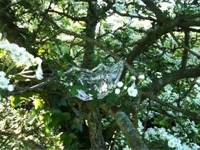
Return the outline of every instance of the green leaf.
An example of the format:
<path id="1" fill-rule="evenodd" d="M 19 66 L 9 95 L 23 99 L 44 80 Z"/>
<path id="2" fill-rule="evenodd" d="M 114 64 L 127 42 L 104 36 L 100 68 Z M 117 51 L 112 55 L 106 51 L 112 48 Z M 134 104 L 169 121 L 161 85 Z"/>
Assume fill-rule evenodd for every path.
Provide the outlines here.
<path id="1" fill-rule="evenodd" d="M 39 99 L 35 99 L 33 102 L 35 109 L 38 109 L 43 108 L 44 104 L 44 102 L 43 101 Z"/>
<path id="2" fill-rule="evenodd" d="M 82 132 L 83 131 L 83 127 L 81 123 L 76 123 L 72 124 L 72 129 L 75 129 Z"/>
<path id="3" fill-rule="evenodd" d="M 46 52 L 44 49 L 40 48 L 39 48 L 38 53 L 39 56 L 44 55 L 42 54 Z"/>
<path id="4" fill-rule="evenodd" d="M 48 135 L 52 132 L 50 130 L 47 126 L 45 129 L 45 133 Z"/>
<path id="5" fill-rule="evenodd" d="M 67 112 L 63 113 L 62 112 L 62 116 L 65 121 L 67 121 L 71 119 L 71 114 Z"/>
<path id="6" fill-rule="evenodd" d="M 60 113 L 61 113 L 61 110 L 59 108 L 55 107 L 51 108 L 50 110 L 53 114 Z"/>
<path id="7" fill-rule="evenodd" d="M 63 140 L 66 146 L 70 146 L 72 142 L 72 141 L 76 139 L 76 135 L 74 133 L 70 133 L 68 134 L 62 134 L 61 137 Z"/>
<path id="8" fill-rule="evenodd" d="M 21 98 L 12 96 L 11 99 L 11 101 L 10 102 L 12 107 L 16 107 L 16 104 L 17 106 L 20 102 L 20 99 Z"/>

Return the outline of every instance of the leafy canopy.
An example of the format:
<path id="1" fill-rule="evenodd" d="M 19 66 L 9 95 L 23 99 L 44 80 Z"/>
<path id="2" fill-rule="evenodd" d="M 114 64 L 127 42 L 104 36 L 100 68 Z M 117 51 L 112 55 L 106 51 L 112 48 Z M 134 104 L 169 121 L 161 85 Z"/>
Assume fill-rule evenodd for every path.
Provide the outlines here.
<path id="1" fill-rule="evenodd" d="M 4 149 L 30 148 L 47 149 L 121 149 L 125 148 L 138 149 L 198 149 L 200 144 L 199 138 L 200 82 L 200 36 L 199 32 L 200 22 L 200 5 L 198 0 L 189 1 L 185 0 L 159 0 L 155 1 L 147 0 L 67 0 L 31 0 L 0 0 L 0 31 L 1 35 L 0 48 L 0 131 L 0 147 Z M 117 66 L 119 62 L 123 62 L 123 67 Z"/>

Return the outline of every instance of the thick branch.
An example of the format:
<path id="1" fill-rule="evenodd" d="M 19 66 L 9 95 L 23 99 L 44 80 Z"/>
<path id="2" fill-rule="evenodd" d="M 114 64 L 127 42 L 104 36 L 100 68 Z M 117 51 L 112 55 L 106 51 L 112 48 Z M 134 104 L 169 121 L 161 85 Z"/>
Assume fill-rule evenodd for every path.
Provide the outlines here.
<path id="1" fill-rule="evenodd" d="M 129 146 L 132 148 L 130 149 L 147 150 L 148 148 L 142 140 L 140 136 L 138 131 L 137 130 L 133 125 L 129 118 L 128 117 L 124 112 L 120 111 L 114 111 L 106 106 L 107 105 L 101 105 L 101 108 L 108 113 L 111 114 L 114 119 L 116 119 L 116 121 L 118 125 L 122 131 L 125 136 L 126 139 L 129 144 Z"/>
<path id="2" fill-rule="evenodd" d="M 95 38 L 95 36 L 96 26 L 98 22 L 99 18 L 98 13 L 97 2 L 93 1 L 95 2 L 88 2 L 88 6 L 89 4 L 86 20 L 86 25 L 85 32 L 86 36 L 92 39 L 93 41 Z M 94 52 L 94 43 L 93 43 L 86 41 L 85 44 L 85 48 L 84 46 L 85 50 L 83 60 L 82 67 L 85 68 L 92 68 L 93 66 L 92 67 L 94 60 L 94 56 L 93 58 Z"/>
<path id="3" fill-rule="evenodd" d="M 165 22 L 166 18 L 167 20 L 167 17 L 156 5 L 152 0 L 142 0 L 149 9 L 151 11 L 154 13 L 158 21 L 158 23 L 162 23 Z"/>
<path id="4" fill-rule="evenodd" d="M 155 96 L 151 95 L 149 95 L 149 97 L 162 106 L 164 106 L 171 109 L 172 110 L 176 112 L 179 112 L 183 114 L 183 116 L 184 116 L 191 119 L 196 121 L 200 121 L 199 117 L 200 119 L 200 117 L 197 113 L 187 110 L 179 108 L 178 107 L 173 105 L 173 104 L 163 101 L 159 99 Z"/>
<path id="5" fill-rule="evenodd" d="M 162 26 L 157 26 L 157 28 L 156 29 L 152 28 L 149 31 L 146 36 L 139 40 L 133 48 L 131 52 L 127 55 L 127 63 L 131 65 L 133 60 L 142 53 L 147 51 L 150 46 L 155 42 L 162 36 L 169 32 L 174 30 L 175 27 L 180 27 L 187 28 L 191 26 L 198 26 L 200 25 L 200 21 L 198 20 L 193 19 L 196 18 L 200 16 L 200 14 L 193 14 L 188 16 L 191 16 L 189 17 L 185 15 L 180 15 L 176 18 L 173 20 L 165 20 Z M 159 14 L 160 13 L 156 14 L 159 15 Z M 148 1 L 150 4 L 149 0 Z M 155 11 L 154 13 L 156 13 Z"/>
<path id="6" fill-rule="evenodd" d="M 185 31 L 184 44 L 184 49 L 182 59 L 181 69 L 184 69 L 182 70 L 186 69 L 188 56 L 189 48 L 189 31 Z"/>
<path id="7" fill-rule="evenodd" d="M 58 11 L 51 9 L 48 11 L 51 12 L 56 13 L 62 16 L 64 16 L 74 21 L 85 21 L 86 19 L 86 17 L 78 17 L 72 16 L 67 13 Z"/>
<path id="8" fill-rule="evenodd" d="M 149 93 L 157 93 L 160 89 L 166 85 L 175 81 L 180 80 L 186 78 L 195 78 L 200 76 L 200 67 L 198 67 L 196 68 L 184 70 L 180 70 L 174 71 L 170 73 L 165 73 L 161 78 L 153 80 L 153 82 L 149 85 L 148 86 L 144 91 L 145 91 Z"/>
<path id="9" fill-rule="evenodd" d="M 104 140 L 102 131 L 103 131 L 102 129 L 101 118 L 100 114 L 99 109 L 97 106 L 93 106 L 91 101 L 91 103 L 83 103 L 85 104 L 81 107 L 84 108 L 83 111 L 84 116 L 87 121 L 89 130 L 90 141 L 91 145 L 91 149 L 106 149 L 105 141 Z"/>
<path id="10" fill-rule="evenodd" d="M 14 23 L 17 19 L 15 15 L 15 11 L 11 9 L 11 2 L 10 0 L 4 1 L 6 0 L 0 0 L 0 29 L 3 34 L 4 36 L 5 34 L 5 38 L 9 40 L 9 42 L 19 44 L 17 45 L 22 46 L 28 48 L 29 48 L 30 45 L 29 44 L 33 42 L 30 42 L 31 38 L 31 36 L 28 30 L 24 28 L 20 28 Z M 28 37 L 27 39 L 24 37 Z"/>
<path id="11" fill-rule="evenodd" d="M 157 41 L 161 36 L 169 32 L 174 29 L 175 26 L 176 28 L 177 22 L 175 19 L 174 21 L 170 21 L 166 24 L 165 24 L 162 26 L 160 26 L 156 29 L 155 30 L 153 29 L 147 33 L 147 35 L 145 37 L 138 41 L 136 45 L 128 55 L 127 60 L 128 63 L 131 64 L 132 64 L 132 61 L 139 55 L 144 52 L 148 50 L 149 46 L 151 46 L 152 43 Z"/>

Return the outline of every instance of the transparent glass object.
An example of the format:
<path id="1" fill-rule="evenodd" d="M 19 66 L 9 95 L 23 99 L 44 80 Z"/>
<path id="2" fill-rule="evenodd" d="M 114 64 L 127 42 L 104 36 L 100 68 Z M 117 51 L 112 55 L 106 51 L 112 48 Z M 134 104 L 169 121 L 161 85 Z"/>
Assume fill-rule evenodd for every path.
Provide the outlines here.
<path id="1" fill-rule="evenodd" d="M 90 92 L 91 90 L 95 90 L 97 93 L 97 99 L 102 99 L 110 93 L 116 86 L 119 81 L 120 78 L 124 67 L 124 65 L 123 61 L 119 61 L 118 63 L 111 65 L 105 65 L 102 63 L 101 63 L 96 67 L 91 70 L 75 67 L 73 67 L 66 72 L 64 73 L 67 74 L 73 74 L 76 76 L 76 80 L 83 86 L 87 88 L 87 90 L 77 89 L 77 93 L 79 93 L 75 96 L 84 101 L 86 101 L 93 100 L 93 96 Z"/>

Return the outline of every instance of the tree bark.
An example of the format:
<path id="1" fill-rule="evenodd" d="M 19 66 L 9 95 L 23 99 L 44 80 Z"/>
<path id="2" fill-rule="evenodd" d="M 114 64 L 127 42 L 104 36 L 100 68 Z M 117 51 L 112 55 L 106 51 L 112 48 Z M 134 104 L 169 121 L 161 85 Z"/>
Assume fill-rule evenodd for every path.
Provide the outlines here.
<path id="1" fill-rule="evenodd" d="M 27 29 L 18 27 L 15 23 L 15 22 L 17 19 L 15 15 L 15 10 L 14 10 L 11 8 L 12 4 L 10 0 L 0 0 L 0 31 L 3 35 L 3 38 L 6 38 L 9 42 L 18 44 L 20 46 L 27 48 L 27 49 L 31 47 L 30 43 L 32 43 L 31 38 L 33 37 Z"/>
<path id="2" fill-rule="evenodd" d="M 97 8 L 97 2 L 96 0 L 94 1 L 88 1 L 88 6 L 89 4 L 86 20 L 86 25 L 85 32 L 86 36 L 92 39 L 93 40 L 95 40 L 95 36 L 96 26 L 98 22 L 99 18 Z M 84 53 L 82 67 L 91 69 L 92 67 L 93 69 L 94 56 L 93 58 L 94 54 L 94 43 L 93 43 L 86 41 L 85 44 L 85 48 L 84 46 L 85 51 Z"/>
<path id="3" fill-rule="evenodd" d="M 139 133 L 135 127 L 134 127 L 132 123 L 128 117 L 124 112 L 120 111 L 115 111 L 111 109 L 104 105 L 101 105 L 101 108 L 108 113 L 112 115 L 112 116 L 116 121 L 118 125 L 122 131 L 131 149 L 144 150 L 148 150 L 148 148 L 141 138 L 140 134 Z"/>
<path id="4" fill-rule="evenodd" d="M 119 111 L 115 113 L 112 113 L 112 116 L 116 119 L 117 123 L 120 127 L 128 142 L 130 147 L 133 149 L 142 150 L 146 150 L 148 149 L 144 142 L 142 140 L 137 130 L 133 125 L 128 117 L 124 112 L 120 111 Z"/>
<path id="5" fill-rule="evenodd" d="M 102 132 L 102 130 L 101 117 L 99 112 L 99 108 L 96 107 L 96 108 L 88 110 L 91 111 L 87 113 L 86 118 L 88 122 L 89 133 L 91 145 L 91 149 L 93 150 L 106 149 L 106 147 Z"/>
<path id="6" fill-rule="evenodd" d="M 102 131 L 101 118 L 98 106 L 92 106 L 93 102 L 91 101 L 92 102 L 88 102 L 88 105 L 86 104 L 87 113 L 85 113 L 85 119 L 87 119 L 89 131 L 91 147 L 91 149 L 106 149 L 105 141 L 104 140 Z M 92 0 L 94 1 L 88 1 L 88 8 L 86 20 L 86 24 L 85 33 L 86 37 L 91 38 L 89 39 L 95 40 L 95 36 L 96 26 L 98 22 L 99 18 L 98 10 L 97 5 L 97 0 Z M 84 53 L 82 67 L 90 69 L 94 67 L 94 43 L 92 43 L 87 41 L 85 42 L 84 51 L 85 49 Z"/>

